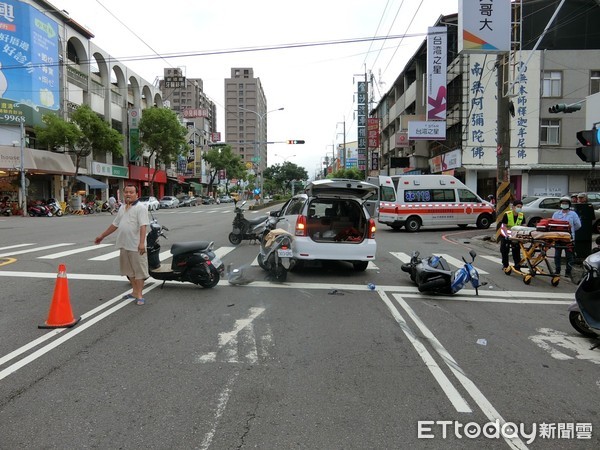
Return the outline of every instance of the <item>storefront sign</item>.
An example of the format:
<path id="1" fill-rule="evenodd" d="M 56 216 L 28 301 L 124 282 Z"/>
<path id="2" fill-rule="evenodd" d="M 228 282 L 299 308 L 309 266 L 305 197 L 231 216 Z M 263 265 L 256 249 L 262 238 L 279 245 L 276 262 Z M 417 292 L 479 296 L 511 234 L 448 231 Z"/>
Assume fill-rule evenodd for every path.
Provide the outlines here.
<path id="1" fill-rule="evenodd" d="M 113 165 L 97 162 L 92 162 L 92 174 L 104 176 L 108 177 L 125 178 L 129 178 L 129 171 L 127 167 Z"/>
<path id="2" fill-rule="evenodd" d="M 445 140 L 446 136 L 446 121 L 410 121 L 408 124 L 408 133 L 409 139 L 418 140 Z"/>

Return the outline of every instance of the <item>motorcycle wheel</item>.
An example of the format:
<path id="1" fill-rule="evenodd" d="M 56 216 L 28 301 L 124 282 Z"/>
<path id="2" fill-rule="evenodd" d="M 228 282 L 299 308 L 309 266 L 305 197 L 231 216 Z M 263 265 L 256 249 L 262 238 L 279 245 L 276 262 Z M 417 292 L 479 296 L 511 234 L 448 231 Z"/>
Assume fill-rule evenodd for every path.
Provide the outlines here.
<path id="1" fill-rule="evenodd" d="M 583 317 L 579 311 L 571 311 L 569 314 L 569 320 L 574 329 L 578 332 L 584 336 L 593 338 L 599 336 L 591 330 L 585 321 Z"/>
<path id="2" fill-rule="evenodd" d="M 218 271 L 216 270 L 212 270 L 211 268 L 210 273 L 210 279 L 199 282 L 200 285 L 204 288 L 212 288 L 218 284 L 220 280 L 220 275 Z"/>
<path id="3" fill-rule="evenodd" d="M 263 258 L 263 257 L 262 253 L 259 253 L 257 257 L 257 261 L 259 265 L 263 270 L 268 271 L 268 268 Z"/>
<path id="4" fill-rule="evenodd" d="M 59 217 L 63 216 L 63 211 L 59 209 L 55 214 L 55 215 Z"/>
<path id="5" fill-rule="evenodd" d="M 287 278 L 287 272 L 288 272 L 283 266 L 279 264 L 275 269 L 273 272 L 273 277 L 274 281 L 281 282 L 285 282 Z"/>
<path id="6" fill-rule="evenodd" d="M 241 235 L 233 233 L 230 233 L 228 237 L 231 244 L 235 245 L 239 245 L 240 244 L 242 240 Z"/>

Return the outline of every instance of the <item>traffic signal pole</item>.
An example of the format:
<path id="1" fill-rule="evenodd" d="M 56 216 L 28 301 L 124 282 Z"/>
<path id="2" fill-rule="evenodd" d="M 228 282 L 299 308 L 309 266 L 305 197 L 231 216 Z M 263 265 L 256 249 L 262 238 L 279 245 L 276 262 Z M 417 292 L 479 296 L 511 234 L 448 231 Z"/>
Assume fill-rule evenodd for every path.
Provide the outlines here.
<path id="1" fill-rule="evenodd" d="M 505 64 L 508 64 L 508 53 L 505 52 L 497 55 L 496 65 L 497 71 L 497 158 L 497 178 L 496 205 L 497 223 L 499 224 L 509 207 L 511 200 L 510 177 L 510 125 L 509 114 L 510 99 L 504 92 Z M 497 242 L 500 232 L 500 228 L 497 227 L 495 237 Z"/>

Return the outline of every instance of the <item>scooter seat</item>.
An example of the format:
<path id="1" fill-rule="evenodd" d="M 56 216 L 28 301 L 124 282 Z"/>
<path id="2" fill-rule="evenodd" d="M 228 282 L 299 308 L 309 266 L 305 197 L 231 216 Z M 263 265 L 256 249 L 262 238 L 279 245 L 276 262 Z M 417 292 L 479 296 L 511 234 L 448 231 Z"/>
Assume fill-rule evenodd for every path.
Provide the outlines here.
<path id="1" fill-rule="evenodd" d="M 263 216 L 255 219 L 247 219 L 248 221 L 251 225 L 255 225 L 259 224 L 263 222 L 267 219 L 267 216 Z"/>
<path id="2" fill-rule="evenodd" d="M 182 242 L 174 243 L 171 248 L 171 254 L 176 255 L 174 256 L 181 254 L 196 251 L 201 251 L 206 250 L 209 246 L 211 242 L 209 241 L 192 241 L 188 242 Z"/>

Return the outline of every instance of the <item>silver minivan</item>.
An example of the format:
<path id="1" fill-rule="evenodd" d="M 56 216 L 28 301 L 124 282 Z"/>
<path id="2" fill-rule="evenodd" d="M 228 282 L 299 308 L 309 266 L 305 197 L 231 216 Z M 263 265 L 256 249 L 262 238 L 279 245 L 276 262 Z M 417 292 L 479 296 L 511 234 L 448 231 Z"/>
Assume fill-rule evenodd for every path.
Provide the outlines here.
<path id="1" fill-rule="evenodd" d="M 350 262 L 356 271 L 365 271 L 369 262 L 376 259 L 375 223 L 364 204 L 367 199 L 377 195 L 377 186 L 359 180 L 341 179 L 323 179 L 311 182 L 305 187 L 305 192 L 292 197 L 279 211 L 274 213 L 279 218 L 278 227 L 284 229 L 294 236 L 292 248 L 295 261 L 337 260 Z"/>

